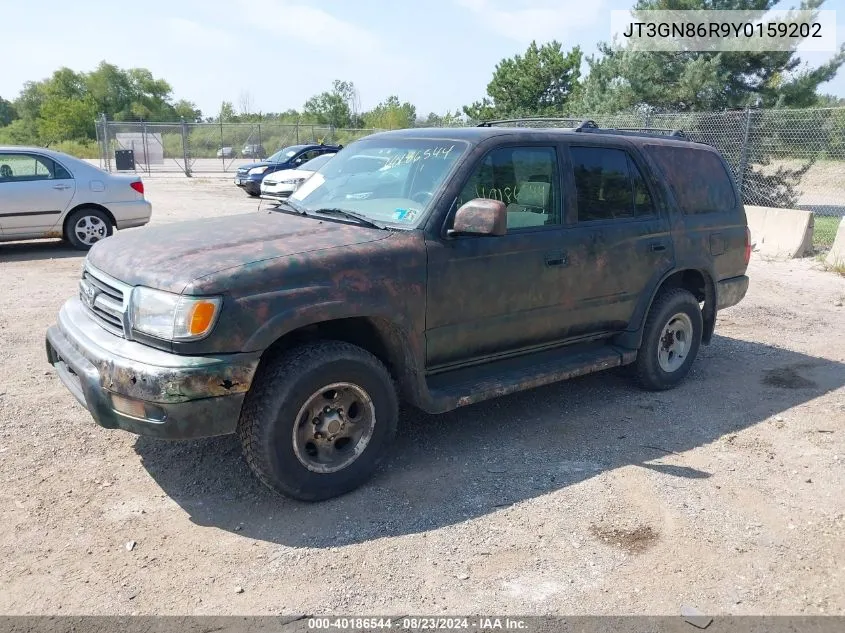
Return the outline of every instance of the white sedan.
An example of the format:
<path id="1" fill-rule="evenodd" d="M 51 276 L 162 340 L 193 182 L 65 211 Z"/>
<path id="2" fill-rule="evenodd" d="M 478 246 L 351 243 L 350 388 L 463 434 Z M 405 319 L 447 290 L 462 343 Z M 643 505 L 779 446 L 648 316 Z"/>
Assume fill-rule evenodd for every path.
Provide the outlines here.
<path id="1" fill-rule="evenodd" d="M 307 179 L 322 168 L 336 154 L 332 153 L 324 153 L 302 164 L 297 169 L 281 170 L 267 175 L 262 181 L 260 187 L 260 194 L 262 198 L 280 200 L 288 197 Z"/>
<path id="2" fill-rule="evenodd" d="M 113 230 L 141 226 L 150 222 L 151 204 L 145 199 L 143 181 L 136 176 L 108 173 L 86 162 L 63 153 L 42 148 L 6 147 L 0 146 L 0 242 L 42 238 L 62 238 L 78 249 L 87 250 L 96 242 L 111 235 Z"/>

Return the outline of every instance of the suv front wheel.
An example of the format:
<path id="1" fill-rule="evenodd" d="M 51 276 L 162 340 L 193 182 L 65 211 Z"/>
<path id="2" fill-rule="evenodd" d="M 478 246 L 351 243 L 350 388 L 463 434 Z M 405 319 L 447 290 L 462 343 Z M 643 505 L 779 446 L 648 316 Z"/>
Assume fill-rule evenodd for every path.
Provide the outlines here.
<path id="1" fill-rule="evenodd" d="M 252 471 L 267 486 L 287 496 L 304 501 L 318 501 L 344 494 L 363 484 L 374 472 L 395 435 L 398 415 L 397 394 L 391 377 L 384 365 L 374 356 L 360 347 L 337 341 L 319 341 L 294 348 L 261 368 L 245 400 L 238 429 L 245 458 Z"/>
<path id="2" fill-rule="evenodd" d="M 681 288 L 675 288 L 661 293 L 655 300 L 646 322 L 643 339 L 634 368 L 637 380 L 642 387 L 649 390 L 666 390 L 677 386 L 687 375 L 700 347 L 703 325 L 701 310 L 698 301 L 689 291 Z"/>

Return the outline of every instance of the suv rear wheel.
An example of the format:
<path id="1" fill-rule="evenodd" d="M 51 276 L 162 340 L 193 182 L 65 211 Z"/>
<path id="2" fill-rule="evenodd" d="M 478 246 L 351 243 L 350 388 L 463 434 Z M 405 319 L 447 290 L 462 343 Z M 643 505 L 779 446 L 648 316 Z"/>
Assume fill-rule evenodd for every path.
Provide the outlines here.
<path id="1" fill-rule="evenodd" d="M 287 496 L 304 501 L 317 501 L 341 495 L 360 486 L 373 474 L 395 435 L 398 415 L 397 395 L 393 382 L 385 366 L 366 350 L 344 342 L 321 341 L 294 348 L 271 362 L 261 370 L 245 400 L 238 429 L 245 458 L 255 475 L 267 486 Z"/>
<path id="2" fill-rule="evenodd" d="M 703 325 L 701 310 L 698 301 L 688 290 L 677 288 L 660 293 L 656 299 L 647 319 L 642 343 L 634 367 L 635 376 L 642 387 L 651 390 L 666 390 L 677 386 L 687 375 L 700 347 Z"/>

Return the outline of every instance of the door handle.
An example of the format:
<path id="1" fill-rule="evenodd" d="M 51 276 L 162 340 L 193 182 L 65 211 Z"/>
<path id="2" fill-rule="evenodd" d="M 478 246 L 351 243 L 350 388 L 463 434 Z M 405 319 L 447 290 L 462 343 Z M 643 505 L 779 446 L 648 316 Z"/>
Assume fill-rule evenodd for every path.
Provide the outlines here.
<path id="1" fill-rule="evenodd" d="M 568 262 L 567 257 L 565 253 L 561 251 L 546 253 L 545 258 L 545 262 L 546 266 L 550 267 L 559 266 L 565 266 Z"/>
<path id="2" fill-rule="evenodd" d="M 58 185 L 54 185 L 53 188 L 59 190 L 64 190 L 70 188 L 70 186 L 68 185 L 60 184 L 56 184 Z"/>
<path id="3" fill-rule="evenodd" d="M 650 250 L 653 252 L 662 252 L 667 250 L 667 246 L 663 243 L 654 243 L 650 244 Z"/>

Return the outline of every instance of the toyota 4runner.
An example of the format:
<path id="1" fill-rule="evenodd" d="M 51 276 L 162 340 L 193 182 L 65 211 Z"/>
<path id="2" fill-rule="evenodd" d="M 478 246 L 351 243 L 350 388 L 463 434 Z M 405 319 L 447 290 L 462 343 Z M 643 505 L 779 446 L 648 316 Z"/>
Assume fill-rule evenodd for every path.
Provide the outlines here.
<path id="1" fill-rule="evenodd" d="M 642 387 L 658 391 L 679 385 L 689 371 L 701 344 L 710 343 L 718 310 L 737 304 L 747 292 L 750 244 L 744 208 L 725 161 L 715 149 L 678 135 L 602 129 L 589 122 L 565 129 L 509 127 L 501 122 L 472 128 L 402 130 L 375 134 L 351 144 L 275 209 L 120 233 L 96 244 L 87 255 L 77 295 L 66 302 L 46 336 L 47 356 L 65 385 L 101 426 L 162 438 L 192 438 L 238 433 L 248 465 L 262 482 L 282 493 L 303 500 L 325 499 L 352 490 L 367 480 L 395 436 L 400 399 L 432 414 L 581 375 L 626 365 Z"/>

